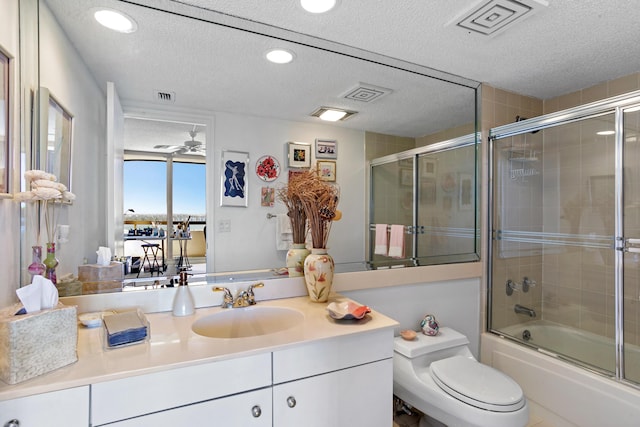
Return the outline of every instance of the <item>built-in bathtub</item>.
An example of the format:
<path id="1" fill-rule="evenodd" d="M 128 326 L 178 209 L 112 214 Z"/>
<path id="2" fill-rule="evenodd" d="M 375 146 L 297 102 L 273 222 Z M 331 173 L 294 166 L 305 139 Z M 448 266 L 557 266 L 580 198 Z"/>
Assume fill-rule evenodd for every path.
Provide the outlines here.
<path id="1" fill-rule="evenodd" d="M 628 384 L 624 384 L 558 357 L 545 350 L 537 350 L 537 346 L 548 349 L 554 348 L 556 353 L 562 352 L 567 356 L 587 363 L 592 367 L 613 371 L 615 367 L 613 343 L 602 336 L 543 321 L 535 321 L 509 328 L 503 333 L 522 339 L 525 329 L 531 335 L 526 344 L 492 333 L 483 333 L 481 339 L 481 357 L 482 361 L 508 374 L 520 384 L 530 402 L 532 418 L 552 419 L 554 427 L 578 426 L 582 427 L 621 426 L 640 426 L 640 389 Z M 640 352 L 630 346 L 627 350 L 636 350 L 633 356 L 630 351 L 626 352 L 626 363 L 630 378 L 640 367 Z"/>

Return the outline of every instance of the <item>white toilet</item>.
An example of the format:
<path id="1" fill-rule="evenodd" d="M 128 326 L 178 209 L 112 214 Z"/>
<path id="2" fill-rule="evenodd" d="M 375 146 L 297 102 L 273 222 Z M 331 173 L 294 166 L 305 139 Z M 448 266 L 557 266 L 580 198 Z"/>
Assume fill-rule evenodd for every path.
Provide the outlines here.
<path id="1" fill-rule="evenodd" d="M 493 368 L 476 361 L 468 347 L 469 341 L 464 335 L 448 327 L 441 327 L 437 336 L 429 336 L 419 333 L 417 338 L 410 342 L 399 337 L 395 337 L 393 363 L 393 389 L 396 396 L 428 416 L 421 419 L 420 426 L 439 425 L 473 427 L 525 427 L 528 423 L 528 406 L 522 390 L 518 384 L 508 376 Z"/>

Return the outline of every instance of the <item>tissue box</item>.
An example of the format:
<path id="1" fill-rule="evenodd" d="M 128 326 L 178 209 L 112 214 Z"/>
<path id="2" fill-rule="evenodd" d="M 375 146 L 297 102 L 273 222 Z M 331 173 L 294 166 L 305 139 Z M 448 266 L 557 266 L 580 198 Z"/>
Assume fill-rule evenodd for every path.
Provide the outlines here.
<path id="1" fill-rule="evenodd" d="M 119 262 L 111 262 L 110 265 L 105 266 L 96 264 L 82 265 L 78 267 L 78 280 L 82 282 L 95 282 L 115 280 L 122 280 L 124 277 L 124 271 L 123 264 Z"/>
<path id="2" fill-rule="evenodd" d="M 17 305 L 0 310 L 0 379 L 9 384 L 15 384 L 70 364 L 77 361 L 77 326 L 76 307 L 59 304 L 56 308 L 44 310 L 34 313 L 16 316 L 15 312 L 21 307 Z"/>

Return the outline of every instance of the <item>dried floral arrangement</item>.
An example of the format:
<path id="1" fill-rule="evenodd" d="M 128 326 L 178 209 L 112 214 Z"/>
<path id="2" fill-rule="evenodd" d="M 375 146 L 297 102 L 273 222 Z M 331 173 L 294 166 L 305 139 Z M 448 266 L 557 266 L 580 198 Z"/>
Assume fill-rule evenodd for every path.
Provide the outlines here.
<path id="1" fill-rule="evenodd" d="M 277 190 L 277 198 L 287 207 L 287 214 L 291 223 L 293 244 L 299 244 L 305 243 L 307 231 L 307 219 L 305 211 L 299 196 L 302 180 L 300 180 L 302 173 L 291 175 L 289 182 L 286 186 L 282 187 Z"/>
<path id="2" fill-rule="evenodd" d="M 328 183 L 321 180 L 316 170 L 309 170 L 297 175 L 295 180 L 296 186 L 295 193 L 299 199 L 307 218 L 309 225 L 309 230 L 311 235 L 313 248 L 321 248 L 326 249 L 326 247 L 332 222 L 337 219 L 337 207 L 339 200 L 339 187 Z"/>

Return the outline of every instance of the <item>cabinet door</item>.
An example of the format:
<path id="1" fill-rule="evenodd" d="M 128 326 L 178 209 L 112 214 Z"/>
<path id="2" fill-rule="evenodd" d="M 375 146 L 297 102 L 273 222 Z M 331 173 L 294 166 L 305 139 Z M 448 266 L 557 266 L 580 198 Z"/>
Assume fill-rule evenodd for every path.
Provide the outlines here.
<path id="1" fill-rule="evenodd" d="M 87 427 L 89 423 L 89 387 L 87 386 L 36 395 L 0 402 L 0 426 L 6 425 L 9 421 L 14 419 L 18 421 L 20 427 L 64 426 L 69 427 Z"/>
<path id="2" fill-rule="evenodd" d="M 272 412 L 271 387 L 228 397 L 190 405 L 165 411 L 155 413 L 110 424 L 114 427 L 173 427 L 186 425 L 193 426 L 231 426 L 254 427 L 270 427 L 272 422 Z"/>
<path id="3" fill-rule="evenodd" d="M 274 427 L 298 427 L 303 425 L 307 427 L 350 427 L 354 426 L 385 427 L 392 425 L 392 358 L 380 361 L 274 386 Z"/>

